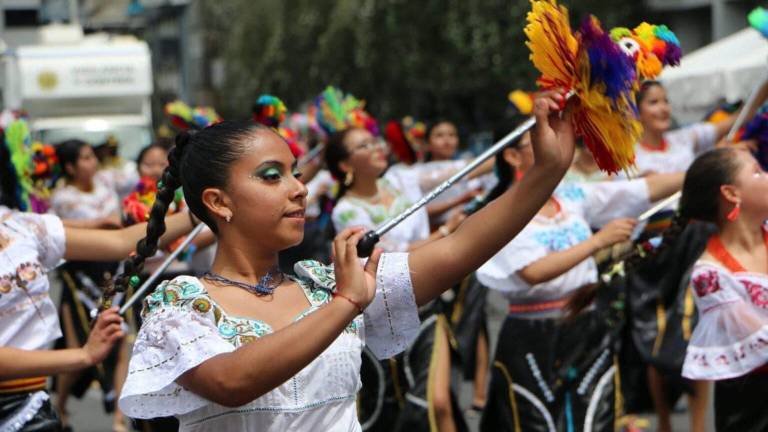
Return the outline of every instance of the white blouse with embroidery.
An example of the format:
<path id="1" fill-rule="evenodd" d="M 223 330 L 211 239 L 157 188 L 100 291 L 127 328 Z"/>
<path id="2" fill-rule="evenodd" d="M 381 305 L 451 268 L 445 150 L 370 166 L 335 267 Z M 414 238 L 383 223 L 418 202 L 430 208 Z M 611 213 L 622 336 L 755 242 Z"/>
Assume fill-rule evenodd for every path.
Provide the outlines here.
<path id="1" fill-rule="evenodd" d="M 8 245 L 0 251 L 0 346 L 29 350 L 46 349 L 49 343 L 61 336 L 59 323 L 56 309 L 49 295 L 49 284 L 47 272 L 56 266 L 63 256 L 65 249 L 65 232 L 60 219 L 56 216 L 19 213 L 0 206 L 0 235 L 8 241 Z"/>
<path id="2" fill-rule="evenodd" d="M 362 226 L 368 229 L 373 229 L 393 218 L 412 205 L 419 196 L 420 187 L 414 171 L 406 170 L 389 171 L 385 176 L 378 180 L 379 191 L 387 194 L 393 198 L 392 202 L 385 204 L 372 204 L 364 200 L 347 194 L 340 199 L 334 208 L 332 214 L 332 221 L 337 232 L 352 226 Z M 377 246 L 387 252 L 406 252 L 412 242 L 426 239 L 430 236 L 428 216 L 425 209 L 421 208 L 383 236 Z"/>
<path id="3" fill-rule="evenodd" d="M 537 215 L 515 238 L 479 269 L 476 274 L 479 281 L 488 287 L 505 293 L 511 303 L 527 304 L 560 300 L 572 291 L 597 280 L 597 269 L 593 257 L 588 258 L 554 279 L 531 286 L 518 274 L 522 269 L 552 253 L 568 249 L 588 239 L 592 234 L 590 227 L 598 228 L 616 218 L 636 216 L 650 206 L 647 183 L 641 180 L 585 183 L 561 183 L 553 195 L 561 206 L 561 210 L 553 219 Z"/>
<path id="4" fill-rule="evenodd" d="M 64 219 L 90 220 L 97 219 L 119 213 L 120 209 L 120 205 L 117 193 L 109 186 L 94 179 L 94 189 L 90 192 L 84 192 L 71 185 L 67 185 L 57 188 L 53 193 L 51 199 L 51 207 L 50 212 L 54 213 Z"/>
<path id="5" fill-rule="evenodd" d="M 715 126 L 709 123 L 697 123 L 692 125 L 665 133 L 663 136 L 668 146 L 665 150 L 649 150 L 638 143 L 635 147 L 636 158 L 635 163 L 639 173 L 653 172 L 660 173 L 670 173 L 686 171 L 698 154 L 714 148 L 716 142 L 717 134 Z"/>
<path id="6" fill-rule="evenodd" d="M 180 418 L 180 431 L 301 431 L 305 430 L 340 431 L 361 431 L 356 412 L 356 396 L 361 386 L 360 377 L 361 351 L 365 343 L 379 358 L 386 358 L 404 350 L 417 334 L 420 324 L 411 285 L 407 253 L 383 254 L 379 264 L 375 297 L 362 316 L 356 318 L 322 354 L 294 376 L 278 387 L 247 404 L 236 408 L 229 408 L 207 400 L 179 386 L 175 381 L 180 375 L 216 355 L 230 352 L 272 331 L 265 322 L 227 315 L 211 298 L 197 278 L 182 276 L 161 285 L 146 299 L 143 312 L 144 321 L 136 341 L 130 362 L 128 376 L 120 398 L 120 408 L 130 417 L 147 418 L 172 415 Z M 303 288 L 311 305 L 297 320 L 313 312 L 331 300 L 336 281 L 332 269 L 313 261 L 305 261 L 296 264 L 297 281 Z"/>
<path id="7" fill-rule="evenodd" d="M 699 260 L 694 266 L 691 282 L 699 315 L 699 320 L 688 345 L 682 375 L 688 379 L 709 380 L 720 380 L 742 376 L 759 367 L 768 363 L 768 275 L 748 272 L 732 272 L 717 263 L 706 260 Z"/>

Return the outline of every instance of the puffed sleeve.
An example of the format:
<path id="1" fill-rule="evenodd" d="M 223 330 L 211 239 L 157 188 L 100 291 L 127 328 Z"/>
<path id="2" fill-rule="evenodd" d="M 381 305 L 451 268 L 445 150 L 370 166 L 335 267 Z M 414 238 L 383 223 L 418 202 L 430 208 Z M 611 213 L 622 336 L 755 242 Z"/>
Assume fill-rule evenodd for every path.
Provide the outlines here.
<path id="1" fill-rule="evenodd" d="M 518 272 L 534 262 L 546 257 L 550 252 L 545 244 L 536 239 L 546 237 L 546 230 L 529 224 L 509 243 L 494 256 L 477 270 L 476 275 L 478 280 L 487 287 L 502 292 L 515 292 L 529 290 L 531 286 L 519 276 Z"/>
<path id="2" fill-rule="evenodd" d="M 129 365 L 128 375 L 121 393 L 119 404 L 120 408 L 126 415 L 136 418 L 149 418 L 180 415 L 193 411 L 211 403 L 205 399 L 187 390 L 174 381 L 184 373 L 216 355 L 233 351 L 235 347 L 227 342 L 218 335 L 210 304 L 196 303 L 206 301 L 202 299 L 196 300 L 188 309 L 169 304 L 155 306 L 146 314 L 134 346 Z"/>
<path id="3" fill-rule="evenodd" d="M 379 359 L 389 358 L 405 350 L 416 337 L 420 326 L 420 322 L 411 279 L 407 253 L 386 253 L 381 256 L 377 272 L 375 297 L 364 311 L 365 333 L 365 343 Z"/>
<path id="4" fill-rule="evenodd" d="M 647 182 L 643 179 L 582 183 L 564 183 L 555 193 L 556 197 L 562 201 L 564 206 L 570 210 L 580 213 L 587 221 L 591 227 L 598 228 L 615 219 L 626 217 L 637 217 L 644 211 L 650 208 L 649 192 Z"/>
<path id="5" fill-rule="evenodd" d="M 18 213 L 22 223 L 30 229 L 37 239 L 38 253 L 41 264 L 47 269 L 53 269 L 63 258 L 65 252 L 66 240 L 64 227 L 60 218 L 54 215 L 48 214 L 24 214 Z"/>
<path id="6" fill-rule="evenodd" d="M 733 275 L 717 266 L 697 264 L 692 275 L 691 284 L 699 313 L 699 320 L 689 342 L 683 367 L 682 375 L 688 379 L 709 380 L 720 380 L 742 376 L 759 367 L 768 363 L 768 315 L 765 310 L 768 305 L 768 288 L 765 277 L 754 277 L 749 274 L 739 275 L 740 279 L 736 280 Z"/>
<path id="7" fill-rule="evenodd" d="M 673 145 L 689 145 L 694 154 L 699 154 L 714 148 L 717 141 L 717 130 L 714 124 L 706 122 L 700 122 L 666 133 L 665 138 Z"/>

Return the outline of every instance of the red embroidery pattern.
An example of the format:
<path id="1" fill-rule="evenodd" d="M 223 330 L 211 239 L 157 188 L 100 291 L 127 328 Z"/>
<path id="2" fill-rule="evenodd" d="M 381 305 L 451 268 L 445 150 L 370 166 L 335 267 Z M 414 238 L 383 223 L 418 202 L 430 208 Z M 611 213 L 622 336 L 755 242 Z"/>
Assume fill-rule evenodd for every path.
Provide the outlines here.
<path id="1" fill-rule="evenodd" d="M 708 368 L 716 366 L 729 366 L 732 364 L 737 364 L 749 356 L 766 355 L 760 352 L 768 348 L 768 340 L 762 337 L 758 337 L 753 341 L 742 343 L 730 349 L 726 352 L 718 354 L 695 353 L 691 356 L 691 360 L 699 367 L 704 368 Z"/>
<path id="2" fill-rule="evenodd" d="M 692 281 L 692 284 L 698 296 L 702 297 L 720 290 L 719 279 L 716 271 L 710 270 L 705 273 L 697 275 Z"/>
<path id="3" fill-rule="evenodd" d="M 741 280 L 741 281 L 750 297 L 753 304 L 764 309 L 768 308 L 768 291 L 762 286 L 758 284 L 745 280 Z"/>

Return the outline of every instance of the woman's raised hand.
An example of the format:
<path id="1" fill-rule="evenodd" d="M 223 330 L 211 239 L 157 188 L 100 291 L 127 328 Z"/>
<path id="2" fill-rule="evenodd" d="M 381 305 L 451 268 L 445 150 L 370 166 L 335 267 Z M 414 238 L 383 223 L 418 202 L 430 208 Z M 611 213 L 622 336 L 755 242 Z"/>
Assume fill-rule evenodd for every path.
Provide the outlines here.
<path id="1" fill-rule="evenodd" d="M 361 227 L 345 229 L 336 236 L 332 244 L 332 249 L 336 282 L 336 291 L 342 296 L 347 298 L 363 309 L 371 302 L 374 296 L 376 286 L 375 281 L 378 263 L 382 250 L 376 248 L 364 266 L 357 255 L 357 244 L 367 230 Z"/>
<path id="2" fill-rule="evenodd" d="M 575 148 L 575 135 L 572 127 L 570 110 L 567 106 L 566 94 L 562 89 L 555 89 L 536 94 L 534 101 L 534 112 L 536 123 L 532 136 L 532 141 L 535 160 L 535 165 L 549 168 L 568 169 L 573 159 Z"/>

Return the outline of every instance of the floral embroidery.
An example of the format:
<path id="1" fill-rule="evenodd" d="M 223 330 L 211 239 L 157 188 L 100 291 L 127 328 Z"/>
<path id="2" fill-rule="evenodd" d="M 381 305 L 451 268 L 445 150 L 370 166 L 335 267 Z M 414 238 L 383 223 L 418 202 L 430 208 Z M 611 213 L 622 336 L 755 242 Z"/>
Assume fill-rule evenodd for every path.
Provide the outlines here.
<path id="1" fill-rule="evenodd" d="M 695 276 L 692 281 L 692 285 L 698 296 L 701 297 L 711 294 L 720 290 L 718 275 L 715 271 L 710 270 L 705 273 Z"/>
<path id="2" fill-rule="evenodd" d="M 0 294 L 8 294 L 14 287 L 20 289 L 25 290 L 29 283 L 40 277 L 45 275 L 45 271 L 39 263 L 35 262 L 24 262 L 17 266 L 13 273 L 9 273 L 0 275 Z"/>
<path id="3" fill-rule="evenodd" d="M 587 226 L 577 221 L 575 221 L 569 225 L 546 230 L 534 234 L 534 238 L 538 243 L 552 251 L 558 251 L 567 249 L 575 245 L 588 239 L 591 234 Z"/>
<path id="4" fill-rule="evenodd" d="M 224 339 L 236 347 L 252 342 L 258 338 L 273 332 L 271 326 L 264 321 L 227 316 L 216 303 L 212 301 L 203 287 L 199 284 L 177 279 L 163 283 L 151 294 L 145 299 L 142 314 L 146 319 L 147 314 L 168 305 L 185 309 L 189 309 L 201 315 L 211 313 L 219 335 Z M 293 278 L 304 291 L 311 304 L 309 308 L 296 317 L 294 321 L 298 321 L 332 300 L 332 289 L 335 289 L 335 279 L 332 267 L 324 266 L 315 261 L 303 261 L 301 268 L 311 276 L 303 279 Z M 354 320 L 345 329 L 345 333 L 358 334 L 358 324 Z"/>
<path id="5" fill-rule="evenodd" d="M 575 183 L 566 183 L 557 189 L 556 194 L 557 196 L 570 201 L 583 201 L 586 199 L 586 195 L 582 187 Z"/>
<path id="6" fill-rule="evenodd" d="M 356 210 L 351 209 L 346 211 L 340 212 L 339 216 L 339 220 L 345 225 L 349 224 L 350 222 L 356 218 L 357 214 Z"/>
<path id="7" fill-rule="evenodd" d="M 768 308 L 768 291 L 762 286 L 758 284 L 745 280 L 741 280 L 741 282 L 744 286 L 752 301 L 755 305 L 764 309 Z"/>

